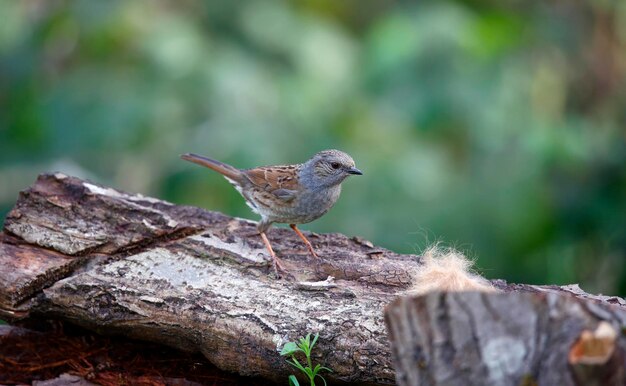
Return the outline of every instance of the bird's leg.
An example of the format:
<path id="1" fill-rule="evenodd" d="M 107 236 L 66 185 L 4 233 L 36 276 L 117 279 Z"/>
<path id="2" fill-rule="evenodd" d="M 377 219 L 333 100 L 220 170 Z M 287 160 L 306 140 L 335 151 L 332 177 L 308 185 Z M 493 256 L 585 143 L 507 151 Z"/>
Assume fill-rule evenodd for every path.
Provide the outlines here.
<path id="1" fill-rule="evenodd" d="M 319 259 L 319 257 L 314 250 L 311 243 L 309 241 L 304 235 L 297 227 L 296 224 L 290 224 L 290 226 L 302 240 L 305 244 L 310 252 L 314 257 Z"/>
<path id="2" fill-rule="evenodd" d="M 266 235 L 264 231 L 259 232 L 259 233 L 269 253 L 273 260 L 273 266 L 275 271 L 278 276 L 280 276 L 278 271 L 281 270 L 279 271 L 287 272 L 285 268 L 283 267 L 281 262 L 279 258 L 276 256 Z"/>

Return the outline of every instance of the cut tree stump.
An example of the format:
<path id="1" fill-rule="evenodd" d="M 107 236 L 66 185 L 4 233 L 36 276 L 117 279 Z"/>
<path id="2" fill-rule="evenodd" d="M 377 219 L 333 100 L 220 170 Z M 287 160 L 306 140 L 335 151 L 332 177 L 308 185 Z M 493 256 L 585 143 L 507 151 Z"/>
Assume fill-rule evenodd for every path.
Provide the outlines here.
<path id="1" fill-rule="evenodd" d="M 415 298 L 397 296 L 410 287 L 413 272 L 420 266 L 420 256 L 399 254 L 375 246 L 363 239 L 336 234 L 308 235 L 321 258 L 315 261 L 293 231 L 276 227 L 267 234 L 293 280 L 275 278 L 270 260 L 252 222 L 188 206 L 180 206 L 148 197 L 130 194 L 59 173 L 41 175 L 32 187 L 22 192 L 13 210 L 8 214 L 0 240 L 0 318 L 12 320 L 32 316 L 63 319 L 105 334 L 119 334 L 161 343 L 186 351 L 200 351 L 219 368 L 251 376 L 259 376 L 282 382 L 294 371 L 278 353 L 284 344 L 310 333 L 320 333 L 314 360 L 334 370 L 325 377 L 330 381 L 377 385 L 395 384 L 392 354 L 385 327 L 384 306 L 396 300 L 387 312 L 400 383 L 410 375 L 403 366 L 420 366 L 420 379 L 437 379 L 441 374 L 453 376 L 466 357 L 455 351 L 459 341 L 467 352 L 483 350 L 483 317 L 493 334 L 527 334 L 544 339 L 532 345 L 533 351 L 526 351 L 523 359 L 532 358 L 543 365 L 528 368 L 533 379 L 556 379 L 547 375 L 550 371 L 567 371 L 567 353 L 584 329 L 594 330 L 597 320 L 608 320 L 619 332 L 616 352 L 622 352 L 625 302 L 621 298 L 595 297 L 575 287 L 509 285 L 500 280 L 493 283 L 505 294 L 432 294 Z M 528 325 L 508 316 L 524 313 L 536 324 Z M 476 374 L 489 375 L 489 364 L 476 365 Z M 422 337 L 430 345 L 415 352 Z M 422 360 L 430 349 L 437 360 Z M 467 360 L 486 360 L 490 357 L 470 355 Z M 495 346 L 492 354 L 508 349 L 507 345 Z M 449 385 L 445 380 L 424 385 Z"/>
<path id="2" fill-rule="evenodd" d="M 503 385 L 616 386 L 626 384 L 624 375 L 626 342 L 622 329 L 626 324 L 626 309 L 622 306 L 616 306 L 546 291 L 538 293 L 431 293 L 424 296 L 399 298 L 389 305 L 385 313 L 394 353 L 398 384 L 430 386 L 438 385 L 461 386 L 471 385 L 496 386 Z M 601 322 L 618 335 L 609 340 L 614 346 L 612 351 L 598 362 L 591 363 L 590 372 L 577 371 L 579 363 L 572 363 L 571 354 L 584 330 L 594 330 Z"/>

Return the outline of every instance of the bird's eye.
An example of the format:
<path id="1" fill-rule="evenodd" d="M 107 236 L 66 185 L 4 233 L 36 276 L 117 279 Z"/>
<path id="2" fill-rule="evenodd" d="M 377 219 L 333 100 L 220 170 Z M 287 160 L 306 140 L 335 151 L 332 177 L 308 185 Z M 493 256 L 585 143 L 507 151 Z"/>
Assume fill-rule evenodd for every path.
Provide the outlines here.
<path id="1" fill-rule="evenodd" d="M 331 165 L 332 168 L 334 169 L 338 169 L 340 168 L 340 164 L 336 162 L 332 162 Z"/>

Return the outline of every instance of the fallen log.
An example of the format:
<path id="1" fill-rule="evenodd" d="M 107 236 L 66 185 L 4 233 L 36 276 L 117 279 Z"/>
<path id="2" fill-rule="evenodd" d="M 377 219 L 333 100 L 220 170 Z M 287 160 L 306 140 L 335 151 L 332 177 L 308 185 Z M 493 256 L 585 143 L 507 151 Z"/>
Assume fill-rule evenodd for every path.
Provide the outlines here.
<path id="1" fill-rule="evenodd" d="M 316 359 L 334 369 L 329 379 L 375 384 L 394 384 L 394 377 L 381 309 L 411 281 L 408 267 L 417 265 L 418 257 L 393 253 L 360 239 L 336 234 L 311 235 L 311 240 L 323 258 L 318 262 L 312 260 L 306 249 L 287 229 L 277 228 L 268 233 L 271 242 L 296 280 L 279 280 L 274 277 L 261 240 L 255 236 L 255 223 L 192 207 L 180 206 L 151 198 L 128 194 L 57 173 L 42 175 L 32 187 L 22 192 L 16 205 L 6 218 L 0 265 L 0 304 L 4 317 L 15 318 L 33 313 L 61 318 L 103 333 L 120 334 L 162 343 L 187 351 L 199 351 L 220 368 L 246 375 L 282 380 L 293 371 L 278 353 L 283 344 L 311 332 L 320 332 Z"/>
<path id="2" fill-rule="evenodd" d="M 289 280 L 275 278 L 261 239 L 255 235 L 255 223 L 188 206 L 180 206 L 153 198 L 130 194 L 61 174 L 42 174 L 32 187 L 22 192 L 13 210 L 8 214 L 0 240 L 0 317 L 14 319 L 32 316 L 63 319 L 105 334 L 119 334 L 161 343 L 186 351 L 200 351 L 218 367 L 244 375 L 259 376 L 282 382 L 293 371 L 279 354 L 283 344 L 311 332 L 321 334 L 313 358 L 334 371 L 325 378 L 331 381 L 383 385 L 395 383 L 391 352 L 385 328 L 383 308 L 410 288 L 422 258 L 415 255 L 403 255 L 375 246 L 363 239 L 336 234 L 309 235 L 321 259 L 315 262 L 292 231 L 282 228 L 272 229 L 267 236 L 293 277 Z M 529 297 L 543 298 L 545 291 L 586 302 L 589 295 L 572 287 L 549 287 L 512 285 L 496 280 L 495 285 L 503 292 L 530 292 Z M 607 303 L 625 304 L 618 297 L 598 300 Z M 482 296 L 508 296 L 496 294 Z"/>

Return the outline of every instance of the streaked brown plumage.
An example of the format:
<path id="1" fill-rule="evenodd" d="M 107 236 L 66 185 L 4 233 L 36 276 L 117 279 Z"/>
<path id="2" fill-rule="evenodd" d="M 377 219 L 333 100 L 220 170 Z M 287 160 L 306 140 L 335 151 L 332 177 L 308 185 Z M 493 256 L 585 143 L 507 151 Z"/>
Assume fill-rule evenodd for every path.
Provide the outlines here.
<path id="1" fill-rule="evenodd" d="M 242 195 L 252 210 L 261 215 L 261 220 L 258 225 L 259 232 L 273 260 L 275 270 L 284 269 L 273 251 L 265 233 L 273 223 L 287 223 L 294 230 L 307 246 L 313 256 L 318 257 L 311 244 L 298 228 L 297 224 L 308 223 L 322 216 L 332 207 L 340 195 L 342 182 L 348 175 L 362 175 L 361 171 L 357 169 L 351 157 L 345 153 L 337 150 L 326 150 L 318 153 L 303 164 L 268 166 L 249 169 L 239 169 L 216 160 L 193 154 L 184 154 L 180 158 L 207 167 L 223 175 Z"/>

